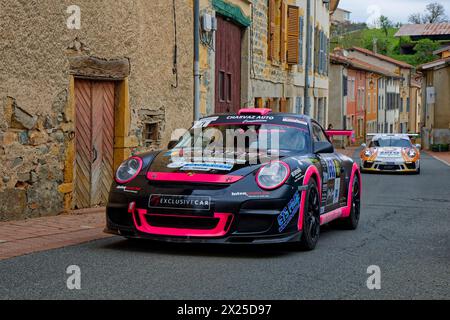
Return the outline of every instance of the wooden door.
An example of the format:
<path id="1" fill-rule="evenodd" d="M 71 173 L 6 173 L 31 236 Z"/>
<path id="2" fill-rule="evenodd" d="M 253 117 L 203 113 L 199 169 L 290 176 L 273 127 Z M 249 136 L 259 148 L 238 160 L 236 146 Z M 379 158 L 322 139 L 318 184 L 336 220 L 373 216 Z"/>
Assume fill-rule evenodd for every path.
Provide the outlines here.
<path id="1" fill-rule="evenodd" d="M 76 144 L 74 186 L 74 200 L 75 208 L 88 208 L 96 206 L 102 206 L 107 203 L 108 195 L 113 178 L 114 119 L 114 90 L 115 86 L 114 82 L 103 81 L 76 80 L 75 85 L 76 111 L 76 123 L 75 136 Z"/>
<path id="2" fill-rule="evenodd" d="M 240 27 L 222 17 L 218 16 L 218 29 L 216 33 L 216 70 L 215 109 L 216 113 L 227 113 L 232 112 L 236 113 L 240 109 L 241 91 L 241 43 L 242 31 Z"/>

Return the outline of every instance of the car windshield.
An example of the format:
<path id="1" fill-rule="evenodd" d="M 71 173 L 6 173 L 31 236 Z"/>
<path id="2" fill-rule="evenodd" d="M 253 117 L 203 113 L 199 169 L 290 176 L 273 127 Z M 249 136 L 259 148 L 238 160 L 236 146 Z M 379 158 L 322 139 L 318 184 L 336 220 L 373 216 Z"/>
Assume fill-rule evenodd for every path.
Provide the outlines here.
<path id="1" fill-rule="evenodd" d="M 247 151 L 269 151 L 273 152 L 286 151 L 293 151 L 303 153 L 307 153 L 310 148 L 310 136 L 307 126 L 299 127 L 270 124 L 247 125 L 245 124 L 229 124 L 225 125 L 211 125 L 200 129 L 194 127 L 182 137 L 175 148 L 196 148 L 222 150 Z"/>
<path id="2" fill-rule="evenodd" d="M 379 138 L 379 139 L 372 141 L 370 147 L 393 147 L 410 148 L 412 145 L 410 141 L 410 140 L 402 138 Z"/>

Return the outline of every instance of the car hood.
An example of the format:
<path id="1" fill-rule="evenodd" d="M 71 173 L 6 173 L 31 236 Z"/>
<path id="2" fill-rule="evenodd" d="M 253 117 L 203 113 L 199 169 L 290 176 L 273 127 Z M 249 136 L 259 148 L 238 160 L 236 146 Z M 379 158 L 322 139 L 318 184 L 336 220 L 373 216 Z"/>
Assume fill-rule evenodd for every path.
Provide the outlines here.
<path id="1" fill-rule="evenodd" d="M 189 151 L 174 150 L 159 153 L 154 159 L 148 169 L 149 172 L 179 173 L 196 172 L 225 175 L 228 174 L 245 176 L 260 168 L 262 164 L 269 162 L 270 159 L 266 153 L 260 153 L 258 154 L 246 152 L 234 152 L 225 156 L 226 160 L 221 157 L 208 156 L 204 157 L 188 156 Z M 287 151 L 272 155 L 278 159 L 282 160 L 294 154 Z"/>

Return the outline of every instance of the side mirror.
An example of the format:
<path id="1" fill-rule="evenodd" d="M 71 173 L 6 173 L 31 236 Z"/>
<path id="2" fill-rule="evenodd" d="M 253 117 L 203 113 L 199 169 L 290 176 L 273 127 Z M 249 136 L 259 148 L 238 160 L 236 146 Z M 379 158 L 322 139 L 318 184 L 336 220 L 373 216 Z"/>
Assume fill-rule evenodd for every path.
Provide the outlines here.
<path id="1" fill-rule="evenodd" d="M 419 150 L 421 150 L 421 144 L 416 144 L 415 147 Z"/>
<path id="2" fill-rule="evenodd" d="M 175 148 L 175 147 L 178 143 L 180 141 L 176 140 L 172 140 L 168 143 L 168 147 L 167 145 L 168 150 L 170 150 L 174 148 Z"/>
<path id="3" fill-rule="evenodd" d="M 334 153 L 334 146 L 329 142 L 325 142 L 321 141 L 319 142 L 315 142 L 314 145 L 314 152 L 315 154 L 326 153 Z"/>
<path id="4" fill-rule="evenodd" d="M 362 143 L 361 146 L 361 147 L 366 148 L 367 146 L 367 144 L 366 143 Z"/>

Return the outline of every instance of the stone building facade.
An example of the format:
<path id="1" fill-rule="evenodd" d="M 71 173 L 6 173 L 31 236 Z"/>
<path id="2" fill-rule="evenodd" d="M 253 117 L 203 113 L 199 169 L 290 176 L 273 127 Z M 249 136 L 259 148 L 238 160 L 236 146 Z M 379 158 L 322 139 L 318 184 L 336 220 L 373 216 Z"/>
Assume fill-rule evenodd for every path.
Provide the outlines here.
<path id="1" fill-rule="evenodd" d="M 330 21 L 330 13 L 338 6 L 338 1 L 306 0 L 256 0 L 252 1 L 242 0 L 225 1 L 219 0 L 202 0 L 201 5 L 202 13 L 217 19 L 225 18 L 227 22 L 240 28 L 241 32 L 240 51 L 233 53 L 234 59 L 240 59 L 240 96 L 239 107 L 267 107 L 279 112 L 288 112 L 307 113 L 319 120 L 323 125 L 327 125 L 328 111 L 328 56 Z M 209 32 L 202 31 L 201 62 L 202 85 L 201 94 L 201 114 L 205 115 L 229 110 L 218 107 L 220 103 L 221 90 L 220 59 L 216 56 L 221 54 L 217 47 L 220 43 L 220 30 Z M 310 49 L 308 105 L 305 100 L 305 73 L 308 53 L 306 48 Z M 308 21 L 310 21 L 310 35 L 307 30 Z M 308 6 L 310 18 L 307 19 Z"/>
<path id="2" fill-rule="evenodd" d="M 2 36 L 0 43 L 0 163 L 0 221 L 56 214 L 74 209 L 105 205 L 115 169 L 133 153 L 164 148 L 176 128 L 188 128 L 193 121 L 194 59 L 193 0 L 139 0 L 133 1 L 85 0 L 67 1 L 47 0 L 23 2 L 0 0 L 0 29 Z M 316 118 L 325 126 L 328 120 L 328 46 L 330 15 L 340 1 L 306 0 L 200 0 L 201 31 L 200 36 L 200 115 L 207 115 L 219 112 L 234 112 L 243 107 L 269 107 L 276 111 L 307 113 Z M 307 91 L 305 77 L 307 68 L 309 85 Z"/>
<path id="3" fill-rule="evenodd" d="M 192 121 L 192 54 L 193 50 L 192 29 L 192 1 L 143 0 L 131 1 L 88 0 L 62 1 L 57 0 L 25 1 L 0 0 L 0 52 L 0 191 L 0 221 L 56 214 L 88 203 L 92 206 L 104 204 L 104 200 L 82 202 L 80 197 L 91 198 L 79 191 L 78 199 L 74 198 L 77 182 L 83 174 L 88 188 L 107 188 L 102 186 L 91 186 L 89 174 L 78 172 L 75 164 L 79 158 L 79 130 L 94 127 L 99 118 L 102 124 L 107 116 L 85 115 L 93 121 L 81 124 L 78 112 L 84 94 L 95 94 L 103 98 L 104 102 L 93 102 L 94 98 L 85 101 L 88 109 L 94 105 L 108 104 L 111 109 L 109 128 L 113 141 L 103 142 L 104 150 L 88 150 L 87 157 L 102 157 L 102 171 L 106 171 L 104 179 L 108 180 L 119 163 L 133 152 L 159 148 L 169 141 L 172 130 L 181 127 L 188 127 Z M 89 89 L 81 90 L 84 84 Z M 93 168 L 84 168 L 89 173 Z"/>

